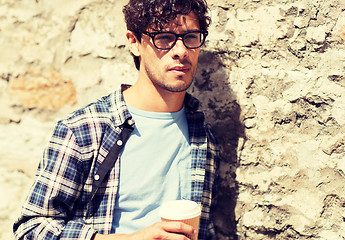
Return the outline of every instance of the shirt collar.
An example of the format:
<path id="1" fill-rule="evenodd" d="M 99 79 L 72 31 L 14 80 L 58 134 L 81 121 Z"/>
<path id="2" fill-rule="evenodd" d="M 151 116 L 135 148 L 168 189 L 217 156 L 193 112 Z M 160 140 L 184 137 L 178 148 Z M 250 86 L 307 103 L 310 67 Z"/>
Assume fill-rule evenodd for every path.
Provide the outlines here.
<path id="1" fill-rule="evenodd" d="M 127 122 L 130 126 L 134 126 L 134 122 L 125 102 L 123 97 L 122 92 L 130 86 L 124 84 L 113 93 L 115 94 L 111 94 L 110 97 L 111 98 L 109 102 L 109 110 L 112 115 L 112 120 L 114 123 L 116 127 L 123 125 Z"/>
<path id="2" fill-rule="evenodd" d="M 200 104 L 199 100 L 192 96 L 191 94 L 187 93 L 186 93 L 184 102 L 186 110 L 186 112 L 196 112 L 198 109 Z"/>

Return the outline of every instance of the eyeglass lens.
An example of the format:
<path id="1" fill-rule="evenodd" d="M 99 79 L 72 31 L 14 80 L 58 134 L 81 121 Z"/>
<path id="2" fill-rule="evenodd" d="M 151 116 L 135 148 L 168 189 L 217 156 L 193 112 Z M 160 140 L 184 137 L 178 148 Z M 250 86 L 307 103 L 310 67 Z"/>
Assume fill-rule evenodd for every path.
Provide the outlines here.
<path id="1" fill-rule="evenodd" d="M 172 48 L 176 42 L 177 41 L 177 37 L 175 34 L 171 33 L 160 33 L 154 36 L 154 43 L 157 48 L 166 49 Z M 184 35 L 183 35 L 182 39 L 184 44 L 187 48 L 197 48 L 201 46 L 203 42 L 203 34 L 199 32 L 191 32 L 193 33 L 188 33 Z"/>

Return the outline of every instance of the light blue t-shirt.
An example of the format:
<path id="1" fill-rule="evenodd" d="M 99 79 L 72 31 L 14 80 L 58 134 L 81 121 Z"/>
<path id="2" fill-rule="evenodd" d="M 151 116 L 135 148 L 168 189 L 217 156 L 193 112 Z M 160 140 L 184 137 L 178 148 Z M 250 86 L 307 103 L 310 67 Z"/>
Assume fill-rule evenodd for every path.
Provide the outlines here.
<path id="1" fill-rule="evenodd" d="M 159 206 L 164 202 L 177 199 L 191 199 L 191 153 L 188 130 L 188 126 L 184 108 L 178 112 L 169 113 L 153 112 L 144 111 L 128 106 L 129 111 L 132 115 L 135 122 L 135 128 L 132 133 L 125 146 L 120 158 L 120 179 L 118 192 L 115 206 L 112 233 L 127 234 L 140 230 L 156 222 L 160 221 L 158 210 Z"/>

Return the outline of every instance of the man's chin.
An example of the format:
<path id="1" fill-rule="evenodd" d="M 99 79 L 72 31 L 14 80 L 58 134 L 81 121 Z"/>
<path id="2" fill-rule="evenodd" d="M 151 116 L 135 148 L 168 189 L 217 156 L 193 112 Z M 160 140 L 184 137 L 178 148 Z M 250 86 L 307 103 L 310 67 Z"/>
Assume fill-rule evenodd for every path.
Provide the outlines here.
<path id="1" fill-rule="evenodd" d="M 175 93 L 187 91 L 186 90 L 190 87 L 191 83 L 187 84 L 184 82 L 183 84 L 179 84 L 171 85 L 166 84 L 160 85 L 160 87 L 170 92 L 175 92 Z"/>

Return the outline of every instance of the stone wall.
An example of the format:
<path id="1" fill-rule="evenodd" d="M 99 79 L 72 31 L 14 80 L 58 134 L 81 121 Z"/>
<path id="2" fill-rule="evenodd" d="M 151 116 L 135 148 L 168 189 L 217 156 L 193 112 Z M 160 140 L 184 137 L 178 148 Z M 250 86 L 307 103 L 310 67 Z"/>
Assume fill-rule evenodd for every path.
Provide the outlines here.
<path id="1" fill-rule="evenodd" d="M 221 182 L 215 218 L 219 239 L 321 239 L 340 240 L 345 238 L 345 11 L 345 2 L 341 0 L 275 0 L 209 0 L 213 22 L 207 42 L 201 53 L 199 69 L 194 84 L 190 91 L 199 97 L 222 145 Z M 2 0 L 0 6 L 0 147 L 0 239 L 14 239 L 11 232 L 12 224 L 20 210 L 20 206 L 31 184 L 45 145 L 57 120 L 74 110 L 111 92 L 121 83 L 135 83 L 137 74 L 126 46 L 125 31 L 121 9 L 126 0 L 53 1 L 49 0 Z"/>

